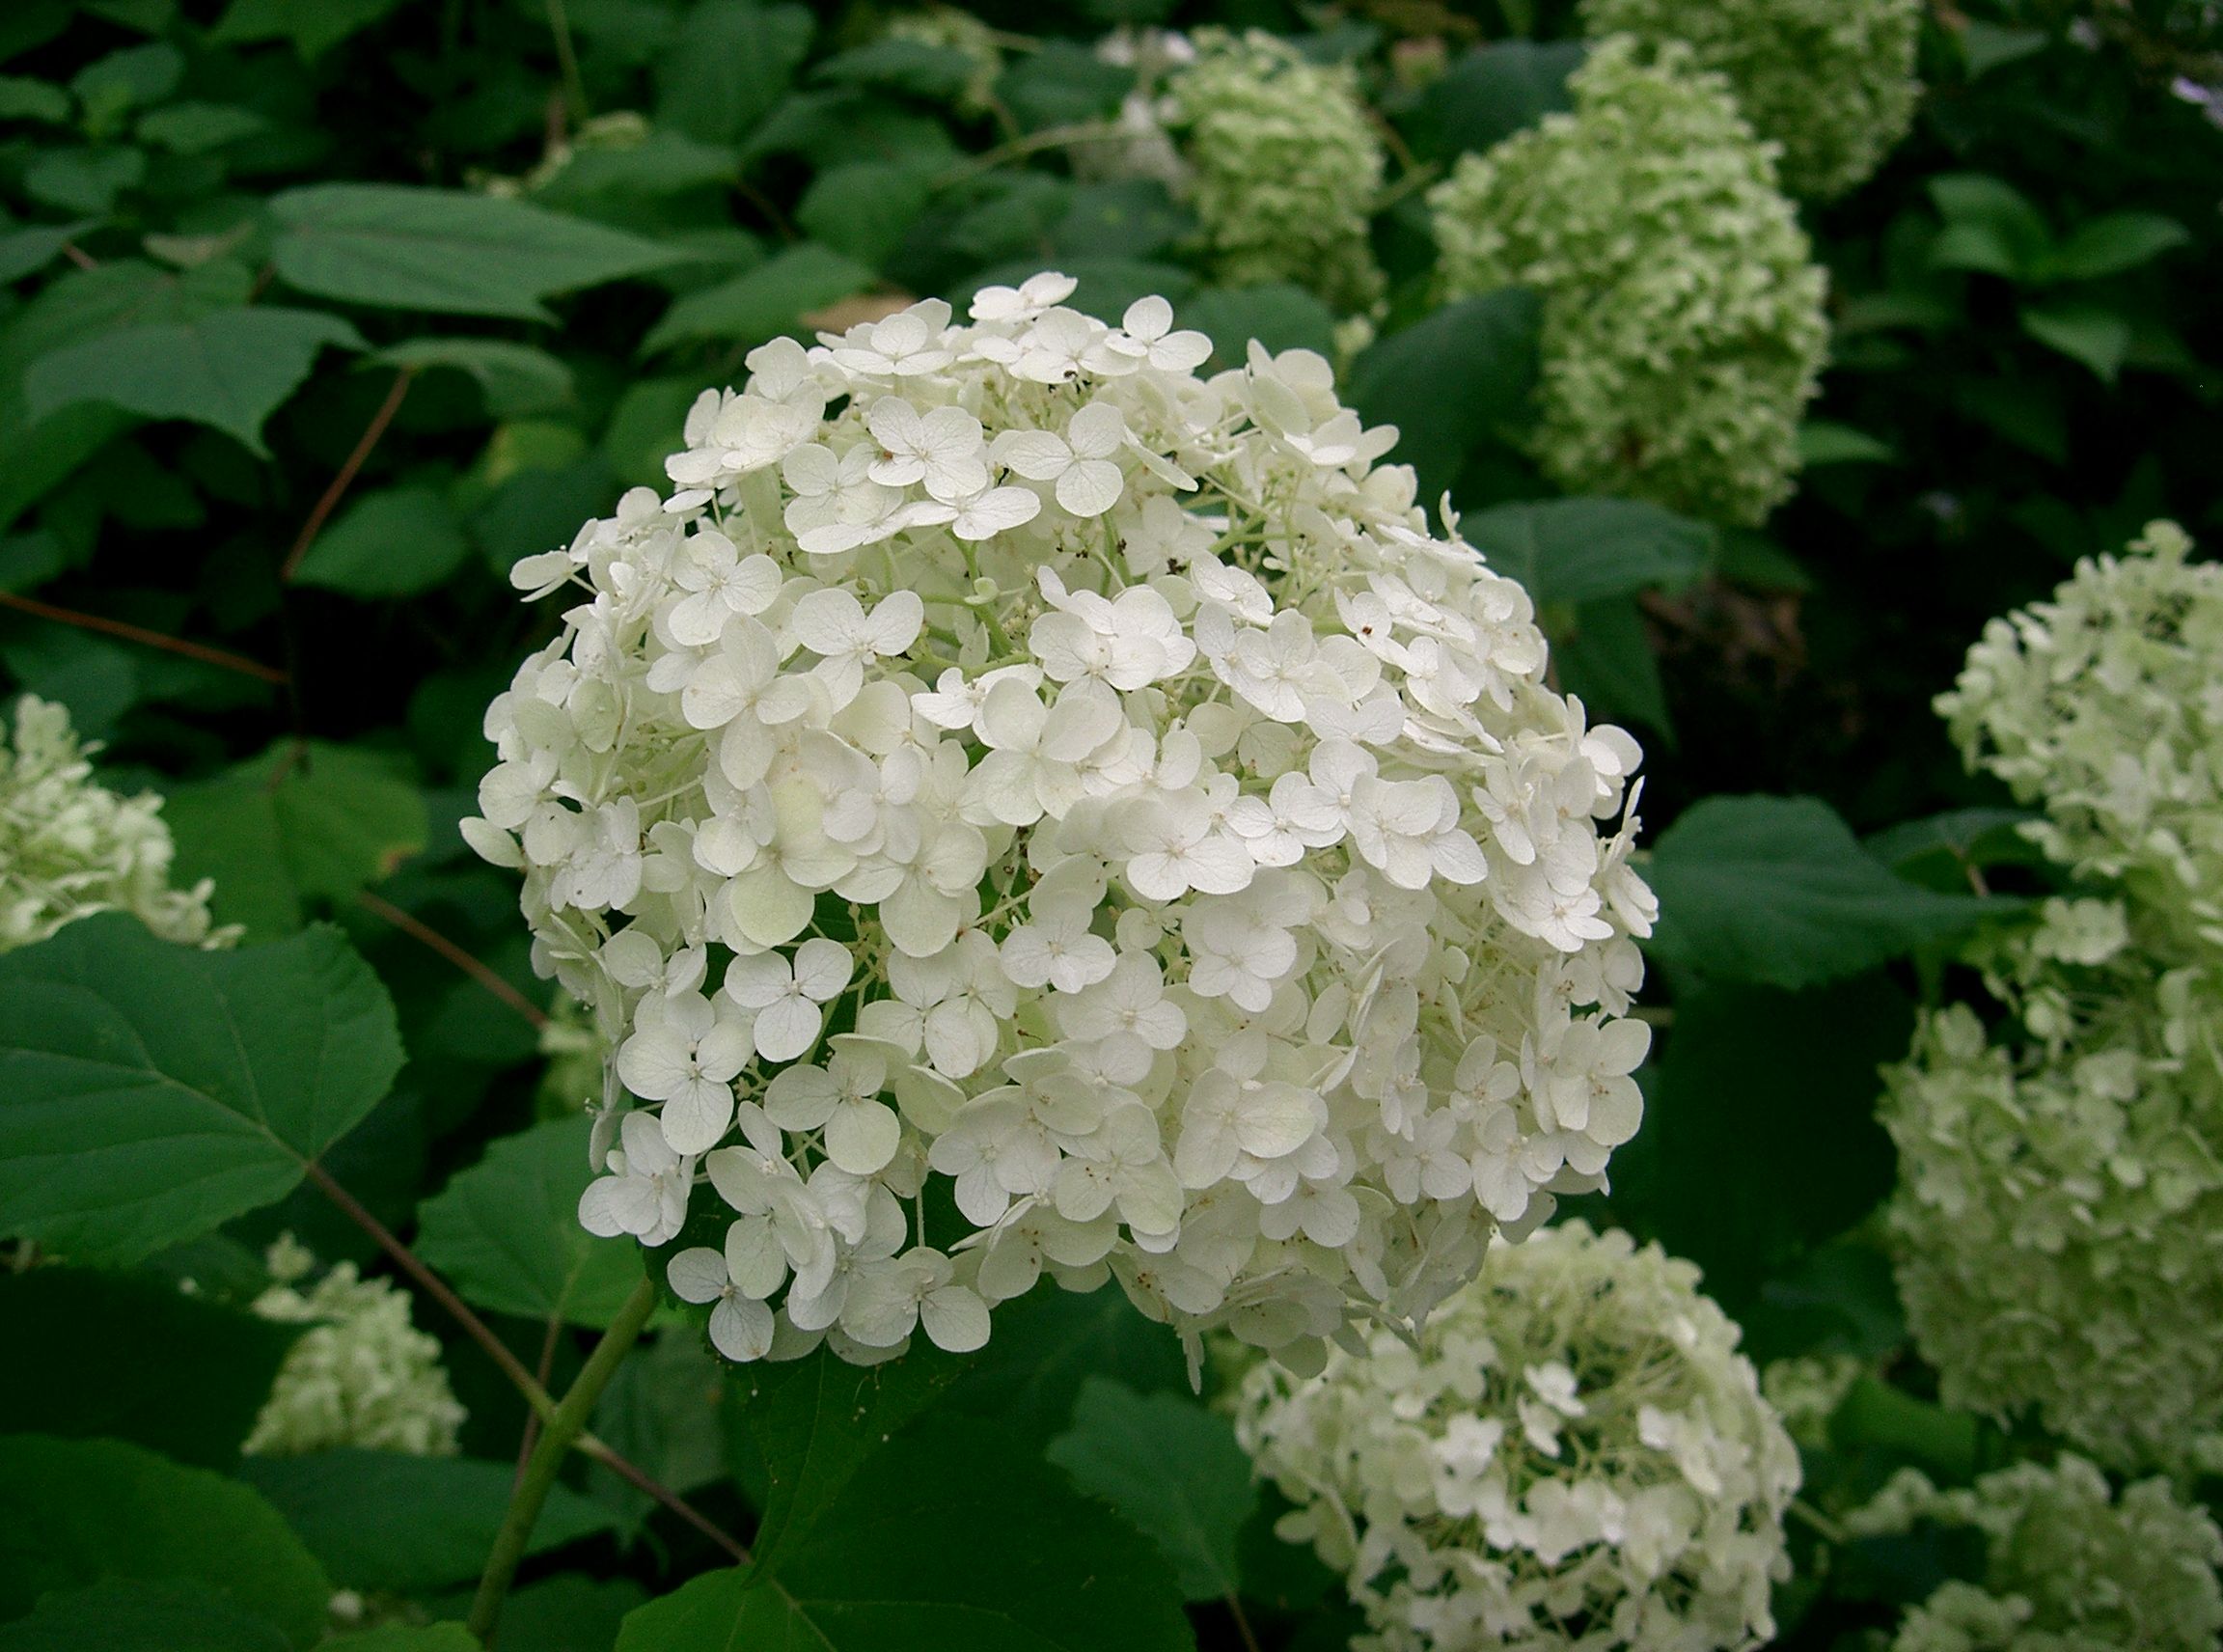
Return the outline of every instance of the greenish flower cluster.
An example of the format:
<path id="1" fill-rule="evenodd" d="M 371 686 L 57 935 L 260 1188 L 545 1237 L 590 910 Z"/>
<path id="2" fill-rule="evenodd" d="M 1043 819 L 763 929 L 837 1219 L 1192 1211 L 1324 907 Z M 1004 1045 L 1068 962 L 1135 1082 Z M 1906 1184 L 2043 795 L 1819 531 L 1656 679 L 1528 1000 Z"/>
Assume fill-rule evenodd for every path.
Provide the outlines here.
<path id="1" fill-rule="evenodd" d="M 2125 558 L 2086 561 L 2053 599 L 1994 622 L 1941 706 L 1973 763 L 2006 779 L 2045 815 L 2025 829 L 2082 881 L 2084 893 L 2043 902 L 2036 923 L 1981 945 L 1970 956 L 2009 1017 L 1996 1036 L 1966 1005 L 1926 1016 L 1907 1062 L 1887 1072 L 1882 1119 L 1900 1148 L 1901 1187 L 1890 1213 L 1910 1326 L 1949 1402 L 2003 1414 L 2033 1407 L 2049 1429 L 2112 1468 L 2184 1468 L 2214 1462 L 2223 1435 L 2223 958 L 2213 912 L 2223 850 L 2223 569 L 2187 564 L 2182 533 L 2158 524 Z"/>
<path id="2" fill-rule="evenodd" d="M 1726 77 L 1743 111 L 1758 133 L 1780 146 L 1779 170 L 1784 187 L 1798 198 L 1820 201 L 1838 197 L 1868 179 L 1907 131 L 1922 89 L 1914 76 L 1921 10 L 1919 0 L 1581 0 L 1581 19 L 1592 36 L 1631 35 L 1652 44 L 1673 41 L 1688 44 L 1698 64 Z"/>
<path id="3" fill-rule="evenodd" d="M 437 1339 L 412 1326 L 410 1298 L 384 1280 L 362 1280 L 353 1263 L 338 1262 L 314 1285 L 302 1286 L 316 1259 L 288 1234 L 271 1247 L 265 1262 L 274 1281 L 251 1306 L 265 1320 L 310 1327 L 291 1347 L 242 1450 L 251 1455 L 287 1456 L 343 1446 L 431 1456 L 455 1454 L 465 1412 L 452 1390 Z"/>
<path id="4" fill-rule="evenodd" d="M 1769 149 L 1753 136 L 1720 77 L 1698 70 L 1688 48 L 1670 43 L 1648 55 L 1633 38 L 1606 41 L 1570 81 L 1575 107 L 1460 163 L 1431 193 L 1443 295 L 1455 299 L 1523 284 L 1544 295 L 1539 423 L 1529 445 L 1540 465 L 1567 490 L 1636 496 L 1717 523 L 1757 524 L 1789 491 L 1798 463 L 1797 427 L 1826 355 L 1825 277 L 1776 181 Z"/>
<path id="5" fill-rule="evenodd" d="M 2223 1562 L 2223 1535 L 2204 1509 L 2182 1501 L 2160 1477 L 2129 1486 L 2117 1498 L 2100 1471 L 2086 1459 L 2065 1454 L 2051 1467 L 2027 1462 L 1982 1477 L 1970 1488 L 1940 1490 L 1916 1470 L 1902 1470 L 1868 1505 L 1847 1517 L 1846 1528 L 1862 1536 L 1905 1535 L 1920 1524 L 1970 1528 L 1982 1534 L 1987 1558 L 1982 1582 L 1949 1581 L 1904 1616 L 1889 1652 L 2115 1652 L 2133 1647 L 2152 1652 L 2210 1652 L 2223 1629 L 2223 1597 L 2213 1569 Z"/>
<path id="6" fill-rule="evenodd" d="M 1770 1583 L 1789 1576 L 1781 1521 L 1801 1476 L 1796 1448 L 1765 1400 L 1735 1324 L 1699 1292 L 1696 1268 L 1624 1234 L 1571 1221 L 1491 1248 L 1482 1275 L 1432 1313 L 1416 1347 L 1391 1329 L 1372 1332 L 1361 1354 L 1335 1348 L 1316 1378 L 1263 1361 L 1246 1374 L 1237 1402 L 1238 1439 L 1297 1506 L 1276 1528 L 1343 1573 L 1371 1628 L 1356 1652 L 1481 1652 L 1744 1647 L 1771 1635 Z"/>
<path id="7" fill-rule="evenodd" d="M 1196 56 L 1167 81 L 1165 122 L 1177 137 L 1188 171 L 1186 197 L 1202 224 L 1220 281 L 1234 286 L 1288 281 L 1305 287 L 1335 307 L 1362 310 L 1380 299 L 1384 283 L 1368 240 L 1368 218 L 1383 183 L 1384 152 L 1350 68 L 1312 64 L 1286 41 L 1262 32 L 1201 30 L 1193 38 Z"/>
<path id="8" fill-rule="evenodd" d="M 971 119 L 990 113 L 995 104 L 995 86 L 1005 66 L 997 32 L 975 15 L 955 6 L 930 5 L 919 11 L 900 14 L 891 19 L 886 30 L 887 39 L 910 41 L 958 55 L 968 62 L 971 71 L 951 99 L 953 109 Z"/>
<path id="9" fill-rule="evenodd" d="M 90 757 L 99 747 L 79 742 L 64 706 L 26 695 L 16 703 L 13 748 L 0 723 L 0 952 L 42 940 L 69 922 L 106 910 L 130 911 L 163 939 L 191 944 L 227 944 L 236 933 L 212 930 L 207 902 L 213 886 L 206 880 L 184 892 L 168 884 L 175 848 L 156 794 L 123 795 L 97 783 Z"/>

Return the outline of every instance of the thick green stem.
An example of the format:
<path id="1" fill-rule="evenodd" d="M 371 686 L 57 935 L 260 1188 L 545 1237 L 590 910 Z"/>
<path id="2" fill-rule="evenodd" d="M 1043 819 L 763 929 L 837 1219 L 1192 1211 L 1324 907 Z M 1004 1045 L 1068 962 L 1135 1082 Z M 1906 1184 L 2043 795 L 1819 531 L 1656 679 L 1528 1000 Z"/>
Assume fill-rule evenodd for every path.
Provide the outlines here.
<path id="1" fill-rule="evenodd" d="M 594 1406 L 644 1328 L 658 1301 L 654 1282 L 644 1278 L 588 1359 L 580 1374 L 549 1418 L 516 1486 L 484 1570 L 467 1623 L 471 1635 L 489 1645 L 502 1605 L 563 1461 L 586 1426 Z"/>

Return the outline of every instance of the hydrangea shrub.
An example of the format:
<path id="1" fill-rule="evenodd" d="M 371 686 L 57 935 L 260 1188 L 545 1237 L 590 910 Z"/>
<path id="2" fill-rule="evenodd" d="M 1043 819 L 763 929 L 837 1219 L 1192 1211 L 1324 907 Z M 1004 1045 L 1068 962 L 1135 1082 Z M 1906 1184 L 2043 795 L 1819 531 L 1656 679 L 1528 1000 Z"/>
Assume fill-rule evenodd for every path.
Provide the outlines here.
<path id="1" fill-rule="evenodd" d="M 411 1324 L 411 1297 L 385 1279 L 363 1280 L 352 1262 L 337 1262 L 313 1284 L 304 1284 L 316 1266 L 315 1256 L 288 1234 L 270 1247 L 265 1263 L 274 1282 L 250 1305 L 263 1320 L 310 1327 L 288 1352 L 242 1450 L 251 1455 L 289 1456 L 344 1446 L 426 1456 L 454 1454 L 465 1412 L 451 1389 L 438 1340 Z"/>
<path id="2" fill-rule="evenodd" d="M 2223 1534 L 2204 1508 L 2182 1501 L 2165 1478 L 2144 1480 L 2116 1494 L 2096 1465 L 2071 1453 L 2051 1465 L 2025 1463 L 1983 1476 L 1968 1488 L 1939 1489 L 1917 1470 L 1901 1470 L 1867 1505 L 1846 1517 L 1846 1528 L 1860 1536 L 1902 1535 L 1922 1525 L 1970 1528 L 1982 1535 L 1986 1557 L 1982 1581 L 1952 1580 L 1907 1611 L 1889 1644 L 1890 1652 L 2111 1652 L 2130 1646 L 2159 1652 L 2209 1652 L 2223 1633 L 2223 1593 L 2214 1569 L 2223 1563 Z"/>
<path id="3" fill-rule="evenodd" d="M 1209 343 L 1145 298 L 1113 328 L 1063 306 L 1066 278 L 980 292 L 967 325 L 935 300 L 809 346 L 782 340 L 753 352 L 747 385 L 700 399 L 666 499 L 644 488 L 517 578 L 573 603 L 485 720 L 501 755 L 466 830 L 485 856 L 520 867 L 537 964 L 590 1005 L 617 1053 L 585 1224 L 666 1247 L 672 1287 L 712 1307 L 711 1336 L 735 1361 L 830 1343 L 848 1359 L 883 1358 L 919 1329 L 947 1349 L 984 1341 L 991 1307 L 1051 1276 L 1076 1289 L 1114 1275 L 1143 1310 L 1190 1335 L 1220 1326 L 1303 1364 L 1355 1318 L 1415 1319 L 1477 1269 L 1492 1230 L 1541 1222 L 1556 1192 L 1592 1188 L 1638 1122 L 1646 1025 L 1627 1017 L 1655 904 L 1632 865 L 1638 747 L 1551 689 L 1528 598 L 1455 537 L 1432 537 L 1407 468 L 1376 463 L 1394 438 L 1338 406 L 1326 362 L 1298 350 L 1199 379 Z"/>
<path id="4" fill-rule="evenodd" d="M 1701 71 L 1688 48 L 1671 42 L 1649 52 L 1632 37 L 1601 42 L 1569 82 L 1574 105 L 1479 154 L 1468 153 L 1430 194 L 1443 295 L 1456 299 L 1522 284 L 1544 294 L 1538 418 L 1528 445 L 1540 467 L 1568 491 L 1626 494 L 1724 524 L 1756 524 L 1790 492 L 1798 462 L 1797 427 L 1826 355 L 1825 277 L 1776 181 L 1771 149 L 1755 138 L 1720 76 Z"/>
<path id="5" fill-rule="evenodd" d="M 1277 1528 L 1345 1574 L 1372 1632 L 1355 1644 L 1371 1652 L 1463 1652 L 1483 1648 L 1731 1648 L 1771 1636 L 1770 1584 L 1789 1575 L 1781 1521 L 1800 1479 L 1797 1449 L 1762 1395 L 1736 1326 L 1698 1291 L 1698 1270 L 1660 1250 L 1572 1221 L 1491 1249 L 1482 1276 L 1444 1304 L 1414 1348 L 1389 1329 L 1369 1333 L 1362 1352 L 1331 1351 L 1325 1371 L 1309 1380 L 1263 1363 L 1248 1373 L 1238 1400 L 1238 1437 L 1297 1507 Z"/>
<path id="6" fill-rule="evenodd" d="M 1363 310 L 1382 298 L 1383 279 L 1369 243 L 1368 221 L 1381 191 L 1385 152 L 1351 67 L 1312 63 L 1285 40 L 1255 29 L 1239 34 L 1209 28 L 1194 35 L 1194 57 L 1168 78 L 1164 102 L 1166 123 L 1176 136 L 1186 168 L 1184 194 L 1203 224 L 1218 279 L 1231 287 L 1285 281 L 1302 285 L 1339 309 Z"/>
<path id="7" fill-rule="evenodd" d="M 1592 36 L 1629 35 L 1652 43 L 1678 41 L 1689 45 L 1698 66 L 1723 74 L 1754 130 L 1780 147 L 1779 169 L 1784 187 L 1796 197 L 1822 202 L 1843 195 L 1869 178 L 1908 131 L 1922 91 L 1915 72 L 1922 9 L 1918 0 L 1715 0 L 1700 6 L 1668 0 L 1580 0 L 1580 17 Z"/>
<path id="8" fill-rule="evenodd" d="M 1984 948 L 1974 958 L 2011 1019 L 1999 1037 L 1964 1004 L 1925 1017 L 1907 1063 L 1889 1071 L 1881 1116 L 1899 1147 L 1902 1185 L 1890 1210 L 1910 1326 L 1952 1403 L 2000 1413 L 2033 1407 L 2051 1430 L 2114 1468 L 2214 1460 L 2223 1431 L 2223 1262 L 2210 1239 L 2223 1215 L 2223 953 L 2216 917 L 2223 850 L 2223 568 L 2188 562 L 2185 535 L 2159 523 L 2123 557 L 2087 560 L 2052 598 L 1992 623 L 1940 707 L 1973 765 L 1999 776 L 2045 814 L 2026 829 L 2084 892 L 2045 901 L 2035 922 Z"/>
<path id="9" fill-rule="evenodd" d="M 161 798 L 150 791 L 127 797 L 99 784 L 90 759 L 100 747 L 78 741 L 66 707 L 26 694 L 15 702 L 13 745 L 0 738 L 0 951 L 41 941 L 69 922 L 106 910 L 127 910 L 162 938 L 190 945 L 224 945 L 236 933 L 213 929 L 207 904 L 213 886 L 207 879 L 182 891 L 169 883 L 175 849 L 169 829 L 160 817 Z"/>

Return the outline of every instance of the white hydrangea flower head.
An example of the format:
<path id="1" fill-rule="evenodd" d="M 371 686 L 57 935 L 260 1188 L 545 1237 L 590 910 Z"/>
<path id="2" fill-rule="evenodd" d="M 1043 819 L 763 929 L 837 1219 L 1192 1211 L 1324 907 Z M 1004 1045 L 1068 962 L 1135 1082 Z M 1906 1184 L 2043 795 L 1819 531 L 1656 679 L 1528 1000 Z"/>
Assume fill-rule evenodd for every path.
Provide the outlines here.
<path id="1" fill-rule="evenodd" d="M 288 1234 L 272 1244 L 265 1261 L 274 1282 L 251 1305 L 253 1313 L 273 1322 L 310 1326 L 288 1352 L 242 1450 L 249 1455 L 297 1455 L 343 1446 L 425 1456 L 452 1455 L 458 1449 L 457 1431 L 466 1415 L 451 1389 L 437 1339 L 412 1326 L 410 1298 L 386 1280 L 362 1280 L 352 1262 L 338 1262 L 312 1285 L 303 1283 L 316 1267 L 316 1257 Z"/>
<path id="2" fill-rule="evenodd" d="M 1529 449 L 1541 467 L 1569 491 L 1626 494 L 1721 524 L 1755 525 L 1790 492 L 1798 462 L 1797 428 L 1826 357 L 1825 278 L 1775 178 L 1772 147 L 1755 138 L 1720 76 L 1698 70 L 1688 48 L 1672 41 L 1650 52 L 1625 35 L 1599 43 L 1570 80 L 1573 107 L 1460 162 L 1431 192 L 1442 294 L 1455 299 L 1527 285 L 1545 299 L 1537 425 Z"/>
<path id="3" fill-rule="evenodd" d="M 2005 781 L 2021 802 L 2044 808 L 2045 819 L 2030 833 L 2045 853 L 2082 876 L 2116 883 L 2145 913 L 2168 922 L 2187 947 L 2223 948 L 2223 564 L 2191 562 L 2192 540 L 2175 523 L 2155 522 L 2122 555 L 2084 559 L 2052 597 L 1990 622 L 1953 689 L 1935 702 L 1966 761 Z"/>
<path id="4" fill-rule="evenodd" d="M 2153 528 L 2126 558 L 2085 563 L 2053 598 L 1992 623 L 1953 693 L 1938 702 L 1968 756 L 2046 812 L 2028 831 L 2093 893 L 2045 900 L 2035 921 L 1971 954 L 2010 1019 L 1991 1032 L 1966 1005 L 1925 1016 L 1907 1062 L 1888 1071 L 1880 1117 L 1899 1147 L 1902 1184 L 1889 1211 L 1910 1327 L 1949 1403 L 2002 1415 L 2033 1407 L 2049 1430 L 2114 1469 L 2187 1468 L 2223 1445 L 2223 1265 L 2210 1237 L 2223 1223 L 2223 954 L 2215 922 L 2223 845 L 2223 571 L 2184 562 L 2184 536 L 2165 525 Z"/>
<path id="5" fill-rule="evenodd" d="M 1870 177 L 1909 129 L 1922 90 L 1915 74 L 1922 8 L 1919 0 L 1715 0 L 1701 6 L 1667 0 L 1580 0 L 1580 18 L 1593 38 L 1626 34 L 1652 43 L 1673 41 L 1688 44 L 1699 67 L 1724 75 L 1756 132 L 1780 146 L 1779 169 L 1785 189 L 1801 200 L 1824 201 L 1841 196 Z"/>
<path id="6" fill-rule="evenodd" d="M 2204 1507 L 2182 1501 L 2165 1478 L 2148 1479 L 2115 1494 L 2100 1469 L 2083 1458 L 2065 1453 L 2052 1466 L 2025 1463 L 1980 1477 L 1972 1487 L 1940 1491 L 1916 1470 L 1904 1470 L 1842 1524 L 1858 1536 L 1901 1535 L 1923 1524 L 1972 1528 L 1985 1538 L 1986 1565 L 1982 1582 L 1953 1581 L 1905 1614 L 1889 1652 L 2116 1652 L 2130 1646 L 2155 1652 L 2210 1652 L 2223 1635 L 2223 1594 L 2214 1570 L 2223 1563 L 2223 1534 Z"/>
<path id="7" fill-rule="evenodd" d="M 1087 176 L 1157 179 L 1196 213 L 1218 281 L 1230 286 L 1286 282 L 1304 287 L 1339 310 L 1363 311 L 1381 300 L 1385 283 L 1371 249 L 1368 224 L 1382 189 L 1386 154 L 1352 67 L 1314 63 L 1285 40 L 1266 32 L 1204 28 L 1190 36 L 1160 30 L 1121 30 L 1098 44 L 1099 58 L 1136 70 L 1137 85 L 1124 101 L 1113 134 L 1075 149 L 1075 166 Z"/>
<path id="8" fill-rule="evenodd" d="M 1772 1634 L 1770 1583 L 1789 1575 L 1781 1519 L 1800 1481 L 1798 1450 L 1762 1396 L 1753 1367 L 1737 1350 L 1739 1329 L 1698 1291 L 1697 1269 L 1621 1234 L 1570 1222 L 1491 1249 L 1482 1275 L 1440 1308 L 1413 1348 L 1388 1329 L 1370 1332 L 1363 1354 L 1333 1350 L 1322 1374 L 1304 1379 L 1262 1362 L 1246 1376 L 1236 1403 L 1238 1437 L 1297 1507 L 1277 1528 L 1343 1573 L 1371 1628 L 1358 1652 L 1480 1652 L 1480 1648 L 1705 1649 L 1752 1646 Z"/>
<path id="9" fill-rule="evenodd" d="M 213 884 L 206 878 L 189 890 L 175 890 L 168 882 L 175 845 L 160 813 L 162 799 L 149 791 L 128 798 L 98 784 L 91 759 L 100 747 L 79 742 L 65 706 L 25 695 L 15 704 L 12 747 L 0 723 L 0 952 L 42 940 L 71 921 L 108 910 L 127 910 L 162 939 L 202 947 L 229 945 L 239 931 L 213 927 L 207 906 Z"/>
<path id="10" fill-rule="evenodd" d="M 1052 1278 L 1083 1290 L 1114 1274 L 1144 1310 L 1195 1339 L 1214 1327 L 1304 1362 L 1353 1320 L 1417 1319 L 1477 1268 L 1491 1231 L 1541 1223 L 1556 1193 L 1601 1186 L 1610 1151 L 1637 1129 L 1646 1025 L 1628 1016 L 1655 902 L 1632 866 L 1638 747 L 1551 689 L 1529 599 L 1456 537 L 1431 537 L 1408 468 L 1376 463 L 1394 439 L 1338 405 L 1326 361 L 1298 350 L 1199 379 L 1208 344 L 1148 297 L 1113 328 L 1063 306 L 1073 282 L 1048 274 L 976 296 L 969 325 L 935 299 L 816 344 L 779 341 L 751 354 L 748 383 L 697 403 L 668 498 L 638 489 L 565 549 L 521 563 L 518 585 L 577 599 L 486 716 L 499 756 L 466 833 L 488 859 L 520 868 L 538 966 L 591 1006 L 616 1054 L 582 1219 L 591 1230 L 683 1246 L 668 1270 L 734 1360 L 829 1341 L 847 1359 L 882 1359 L 919 1328 L 948 1349 L 985 1339 L 989 1307 Z"/>

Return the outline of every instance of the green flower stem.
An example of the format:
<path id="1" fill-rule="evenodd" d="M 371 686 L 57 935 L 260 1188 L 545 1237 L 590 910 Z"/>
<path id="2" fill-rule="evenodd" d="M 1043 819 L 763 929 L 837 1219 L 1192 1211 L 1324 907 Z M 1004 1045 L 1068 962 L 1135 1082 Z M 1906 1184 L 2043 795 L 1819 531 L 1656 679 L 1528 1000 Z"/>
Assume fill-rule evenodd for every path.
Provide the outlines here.
<path id="1" fill-rule="evenodd" d="M 575 1440 L 581 1435 L 595 1404 L 637 1339 L 655 1307 L 658 1295 L 652 1281 L 644 1277 L 621 1308 L 549 1419 L 514 1491 L 480 1581 L 467 1623 L 471 1635 L 489 1645 L 500 1610 L 560 1467 Z"/>

